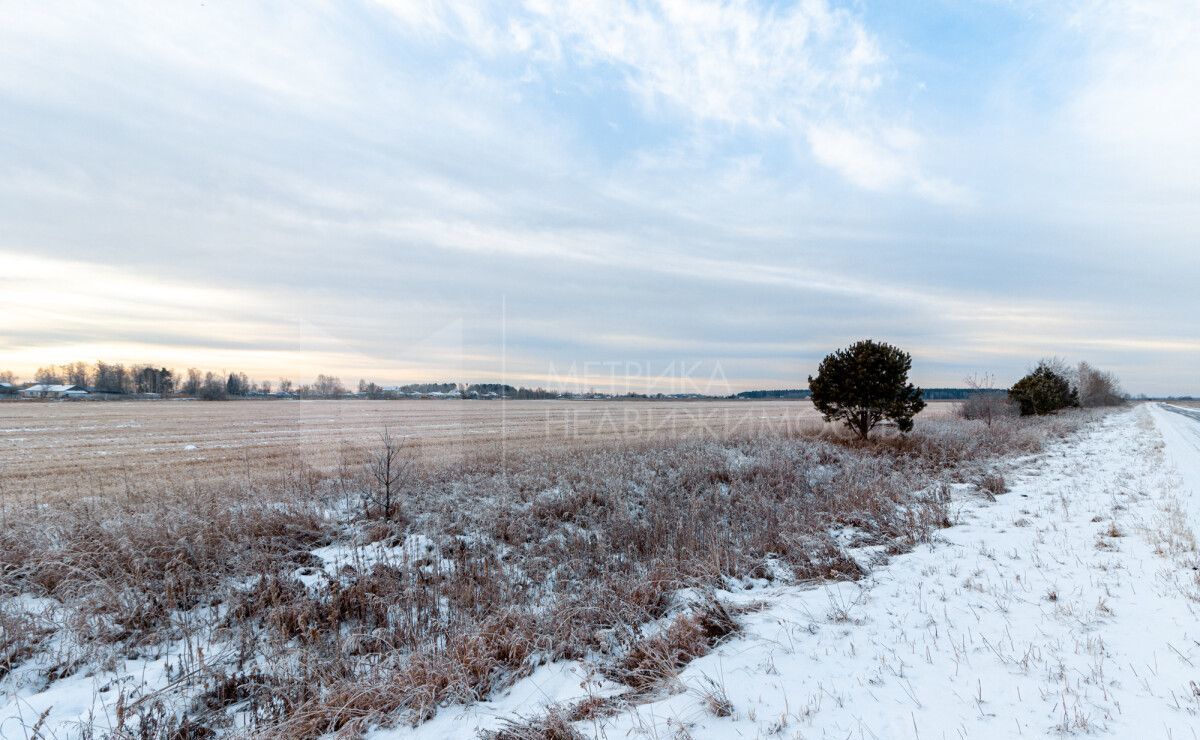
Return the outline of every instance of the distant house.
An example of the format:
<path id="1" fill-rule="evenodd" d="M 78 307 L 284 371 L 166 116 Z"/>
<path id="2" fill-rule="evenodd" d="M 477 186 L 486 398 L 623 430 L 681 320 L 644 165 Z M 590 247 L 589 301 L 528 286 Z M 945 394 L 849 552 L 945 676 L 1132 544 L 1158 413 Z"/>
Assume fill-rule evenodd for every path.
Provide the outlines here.
<path id="1" fill-rule="evenodd" d="M 21 396 L 27 398 L 64 398 L 86 396 L 88 391 L 76 385 L 54 384 L 36 384 L 18 391 Z"/>
<path id="2" fill-rule="evenodd" d="M 0 396 L 12 395 L 16 395 L 18 391 L 17 387 L 13 384 L 8 382 L 0 382 Z"/>

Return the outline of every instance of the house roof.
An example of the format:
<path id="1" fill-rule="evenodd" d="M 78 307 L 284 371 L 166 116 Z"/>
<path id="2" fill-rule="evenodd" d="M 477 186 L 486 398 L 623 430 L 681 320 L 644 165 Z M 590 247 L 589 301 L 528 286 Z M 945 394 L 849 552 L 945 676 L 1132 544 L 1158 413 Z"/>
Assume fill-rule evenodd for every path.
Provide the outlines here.
<path id="1" fill-rule="evenodd" d="M 76 390 L 83 390 L 74 385 L 58 384 L 36 384 L 22 390 L 25 392 L 50 393 L 58 393 Z"/>

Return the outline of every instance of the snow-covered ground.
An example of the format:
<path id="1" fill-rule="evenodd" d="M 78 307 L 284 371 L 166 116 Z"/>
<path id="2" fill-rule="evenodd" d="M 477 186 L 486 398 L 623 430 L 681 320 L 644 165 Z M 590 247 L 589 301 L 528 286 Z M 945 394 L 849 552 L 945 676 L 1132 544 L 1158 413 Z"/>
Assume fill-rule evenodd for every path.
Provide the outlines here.
<path id="1" fill-rule="evenodd" d="M 574 725 L 585 735 L 608 738 L 1010 738 L 1070 734 L 1173 739 L 1200 737 L 1200 585 L 1194 528 L 1200 523 L 1200 421 L 1147 404 L 1105 418 L 1077 438 L 1016 464 L 1007 474 L 1010 490 L 993 501 L 964 489 L 956 503 L 956 526 L 942 531 L 937 542 L 893 559 L 862 581 L 815 587 L 780 587 L 724 595 L 734 601 L 766 600 L 767 608 L 745 617 L 746 633 L 683 669 L 675 690 L 610 717 Z M 442 710 L 431 723 L 376 733 L 375 739 L 468 737 L 512 719 L 537 716 L 547 705 L 619 690 L 591 675 L 583 664 L 556 664 L 541 669 L 492 702 Z M 728 716 L 715 716 L 713 697 L 727 699 Z"/>
<path id="2" fill-rule="evenodd" d="M 1105 417 L 1076 437 L 1029 459 L 1014 461 L 1005 473 L 1011 490 L 992 500 L 972 486 L 956 491 L 953 527 L 940 531 L 937 541 L 881 565 L 873 561 L 870 576 L 861 581 L 818 586 L 778 586 L 721 594 L 731 602 L 764 602 L 766 607 L 743 616 L 745 632 L 684 669 L 671 689 L 613 715 L 574 725 L 584 735 L 605 738 L 998 738 L 1077 734 L 1176 739 L 1200 737 L 1200 564 L 1193 532 L 1200 524 L 1200 420 L 1148 404 Z M 110 727 L 121 692 L 168 685 L 167 655 L 179 656 L 183 646 L 154 661 L 128 662 L 114 673 L 80 672 L 47 685 L 8 679 L 17 689 L 0 695 L 0 737 L 25 737 L 44 711 L 51 737 L 72 737 L 81 720 Z M 624 691 L 581 662 L 547 665 L 487 703 L 443 708 L 434 719 L 416 728 L 402 727 L 376 732 L 373 740 L 461 738 L 591 696 L 612 696 Z M 414 539 L 397 548 L 354 556 L 362 558 L 410 557 L 425 544 Z M 348 553 L 333 547 L 318 551 L 327 571 L 336 572 Z M 879 555 L 864 550 L 864 562 Z"/>

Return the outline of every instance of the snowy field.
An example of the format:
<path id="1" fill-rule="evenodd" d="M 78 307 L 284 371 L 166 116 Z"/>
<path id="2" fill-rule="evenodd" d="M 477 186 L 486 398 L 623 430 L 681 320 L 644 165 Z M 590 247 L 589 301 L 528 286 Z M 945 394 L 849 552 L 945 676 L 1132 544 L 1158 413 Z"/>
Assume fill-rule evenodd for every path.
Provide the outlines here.
<path id="1" fill-rule="evenodd" d="M 942 532 L 935 543 L 894 558 L 862 580 L 810 588 L 791 586 L 723 594 L 733 602 L 765 602 L 767 607 L 745 617 L 745 633 L 683 669 L 665 696 L 632 706 L 614 716 L 574 724 L 584 736 L 608 738 L 1001 738 L 1070 735 L 1178 739 L 1198 737 L 1200 725 L 1200 565 L 1194 532 L 1200 521 L 1200 420 L 1144 405 L 1106 418 L 1081 437 L 1014 464 L 1007 475 L 1011 490 L 991 500 L 965 490 L 955 499 L 955 526 Z M 445 712 L 422 726 L 376 733 L 375 739 L 464 737 L 544 714 L 547 707 L 620 694 L 623 688 L 599 680 L 579 662 L 545 667 L 496 700 Z M 874 552 L 858 552 L 869 564 Z"/>
<path id="2" fill-rule="evenodd" d="M 638 690 L 617 682 L 603 656 L 539 661 L 532 652 L 514 681 L 488 678 L 483 701 L 443 701 L 420 722 L 403 721 L 382 729 L 379 715 L 364 713 L 366 724 L 347 723 L 340 734 L 351 737 L 364 730 L 374 740 L 468 738 L 500 730 L 502 740 L 545 737 L 650 738 L 994 738 L 1085 735 L 1171 739 L 1200 737 L 1200 557 L 1193 532 L 1200 521 L 1200 418 L 1156 405 L 1145 404 L 1097 417 L 1066 437 L 1051 437 L 1040 452 L 988 462 L 992 477 L 1006 482 L 994 496 L 974 473 L 949 487 L 948 528 L 932 529 L 932 539 L 898 549 L 847 524 L 831 533 L 867 575 L 855 580 L 787 584 L 787 578 L 741 577 L 717 594 L 742 627 L 711 650 Z M 211 683 L 219 667 L 243 663 L 245 628 L 229 617 L 272 583 L 230 566 L 219 599 L 167 614 L 169 628 L 145 630 L 160 643 L 115 648 L 88 646 L 79 640 L 111 622 L 104 614 L 57 633 L 45 627 L 63 621 L 64 602 L 19 593 L 0 600 L 0 669 L 0 738 L 72 738 L 89 729 L 132 732 L 203 699 L 229 708 L 234 734 L 252 712 L 244 684 Z M 337 582 L 382 566 L 434 580 L 457 575 L 470 563 L 421 533 L 350 546 L 330 533 L 338 518 L 328 498 L 313 498 L 313 515 L 302 507 L 284 522 L 289 532 L 314 515 L 314 533 L 288 576 L 298 593 L 269 591 L 311 609 L 318 593 L 350 594 Z M 869 464 L 858 452 L 812 443 L 818 472 Z M 541 491 L 519 507 L 563 520 L 568 502 L 559 492 Z M 301 657 L 286 644 L 255 636 L 260 665 Z M 671 612 L 635 628 L 648 638 L 668 632 Z M 547 716 L 573 718 L 554 736 L 535 729 Z M 333 643 L 334 655 L 370 638 L 353 630 Z M 740 448 L 775 460 L 788 447 Z M 141 522 L 140 498 L 117 501 Z M 285 511 L 287 504 L 266 501 L 263 512 Z M 736 449 L 717 446 L 711 454 L 740 456 Z M 113 594 L 114 603 L 138 603 L 132 595 Z M 592 465 L 621 460 L 604 451 Z M 222 505 L 214 498 L 214 522 L 221 522 Z M 267 736 L 319 737 L 311 731 Z M 736 458 L 723 476 L 747 464 Z M 702 595 L 684 591 L 678 602 Z"/>

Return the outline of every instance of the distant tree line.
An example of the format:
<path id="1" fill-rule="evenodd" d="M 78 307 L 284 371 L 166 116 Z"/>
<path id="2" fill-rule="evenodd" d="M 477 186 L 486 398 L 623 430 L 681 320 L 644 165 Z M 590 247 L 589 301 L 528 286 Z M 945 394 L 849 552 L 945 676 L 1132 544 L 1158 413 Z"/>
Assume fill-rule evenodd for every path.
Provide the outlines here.
<path id="1" fill-rule="evenodd" d="M 441 383 L 418 383 L 399 386 L 395 390 L 402 393 L 448 393 L 459 390 L 459 384 L 451 382 L 443 382 Z"/>
<path id="2" fill-rule="evenodd" d="M 998 389 L 976 388 L 970 385 L 968 380 L 968 387 L 960 388 L 935 388 L 923 389 L 923 398 L 926 400 L 966 400 L 974 396 L 981 394 L 992 394 L 1005 395 L 1005 389 Z"/>
<path id="3" fill-rule="evenodd" d="M 151 365 L 138 365 L 126 366 L 122 364 L 99 361 L 92 365 L 82 362 L 76 362 L 63 365 L 41 367 L 35 372 L 33 381 L 40 384 L 59 385 L 73 385 L 100 393 L 123 394 L 152 394 L 169 395 L 176 391 L 176 373 L 168 369 Z"/>
<path id="4" fill-rule="evenodd" d="M 754 399 L 805 399 L 811 397 L 811 391 L 804 389 L 782 389 L 778 390 L 756 390 L 739 392 L 733 396 L 733 398 Z"/>
<path id="5" fill-rule="evenodd" d="M 813 399 L 829 418 L 848 418 L 863 438 L 876 425 L 887 418 L 904 430 L 925 400 L 960 400 L 963 417 L 991 421 L 1001 416 L 1049 414 L 1065 408 L 1110 406 L 1125 402 L 1117 376 L 1082 362 L 1073 367 L 1056 358 L 1044 360 L 1009 389 L 995 387 L 990 376 L 966 378 L 966 388 L 916 389 L 898 381 L 906 377 L 912 359 L 896 347 L 867 340 L 828 356 L 819 375 L 810 378 L 810 389 L 754 390 L 737 393 L 729 399 Z M 186 397 L 208 400 L 255 397 L 388 399 L 431 395 L 469 399 L 530 399 L 613 398 L 618 396 L 592 391 L 580 394 L 497 383 L 462 384 L 451 382 L 418 383 L 387 387 L 360 379 L 355 394 L 348 391 L 338 376 L 319 374 L 313 383 L 297 385 L 290 379 L 255 381 L 242 372 L 212 372 L 190 367 L 185 373 L 149 364 L 124 364 L 99 361 L 91 365 L 79 362 L 37 368 L 33 383 L 76 386 L 105 396 Z M 618 397 L 634 399 L 706 398 L 700 394 L 650 394 L 630 392 Z M 15 373 L 0 370 L 0 383 L 18 385 Z M 877 387 L 883 374 L 889 375 L 883 387 Z"/>
<path id="6" fill-rule="evenodd" d="M 501 398 L 521 400 L 553 399 L 572 396 L 557 391 L 547 390 L 540 387 L 535 388 L 515 387 L 506 384 L 490 383 L 483 383 L 479 384 L 469 384 L 462 388 L 461 392 L 464 398 Z"/>
<path id="7" fill-rule="evenodd" d="M 433 395 L 471 399 L 552 399 L 577 397 L 571 394 L 538 387 L 530 388 L 498 383 L 479 383 L 433 382 L 384 387 L 373 381 L 359 380 L 356 391 L 352 393 L 337 376 L 321 374 L 310 384 L 297 384 L 288 378 L 280 378 L 277 382 L 252 380 L 245 372 L 216 372 L 190 368 L 183 372 L 147 364 L 129 365 L 99 361 L 93 364 L 78 362 L 37 368 L 32 383 L 55 385 L 71 385 L 105 396 L 129 395 L 194 398 L 213 401 L 252 397 L 297 398 L 335 398 L 352 397 L 372 399 L 386 399 Z M 17 385 L 17 376 L 10 371 L 0 371 L 0 381 Z M 640 394 L 629 394 L 636 397 L 647 397 Z M 592 393 L 588 397 L 605 395 Z"/>
<path id="8" fill-rule="evenodd" d="M 337 376 L 320 374 L 312 384 L 295 386 L 290 379 L 280 378 L 278 382 L 253 380 L 244 372 L 216 372 L 190 368 L 183 372 L 147 364 L 129 365 L 99 361 L 93 364 L 79 362 L 41 367 L 34 373 L 32 383 L 54 385 L 73 385 L 96 394 L 111 395 L 155 395 L 163 397 L 192 397 L 204 400 L 220 400 L 256 396 L 273 396 L 317 398 L 332 398 L 344 396 L 348 392 Z M 0 382 L 16 383 L 16 375 L 10 371 L 0 371 Z"/>

